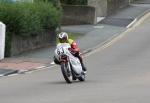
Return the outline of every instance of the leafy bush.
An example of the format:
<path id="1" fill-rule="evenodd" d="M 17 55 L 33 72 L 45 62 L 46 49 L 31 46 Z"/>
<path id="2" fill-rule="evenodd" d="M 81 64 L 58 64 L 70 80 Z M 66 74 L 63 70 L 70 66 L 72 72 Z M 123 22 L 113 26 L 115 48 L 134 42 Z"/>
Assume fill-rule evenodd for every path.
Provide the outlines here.
<path id="1" fill-rule="evenodd" d="M 61 12 L 57 9 L 50 3 L 39 2 L 35 3 L 24 2 L 20 3 L 19 2 L 13 3 L 2 3 L 1 1 L 0 6 L 0 21 L 1 21 L 6 24 L 7 29 L 6 38 L 6 52 L 10 51 L 7 49 L 11 49 L 9 44 L 11 39 L 12 34 L 13 34 L 21 36 L 26 36 L 37 35 L 40 33 L 44 32 L 48 29 L 55 28 L 59 25 L 61 14 Z"/>
<path id="2" fill-rule="evenodd" d="M 53 6 L 54 6 L 59 10 L 61 11 L 62 10 L 60 0 L 34 0 L 34 2 L 44 2 L 53 4 Z"/>

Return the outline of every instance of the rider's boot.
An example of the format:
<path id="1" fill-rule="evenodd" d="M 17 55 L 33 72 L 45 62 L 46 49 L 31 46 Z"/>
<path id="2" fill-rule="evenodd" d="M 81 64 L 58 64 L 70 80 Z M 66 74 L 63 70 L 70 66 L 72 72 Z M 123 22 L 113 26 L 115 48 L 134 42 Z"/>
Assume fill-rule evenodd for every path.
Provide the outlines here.
<path id="1" fill-rule="evenodd" d="M 79 58 L 82 68 L 82 70 L 84 71 L 85 75 L 87 70 L 84 64 L 81 56 L 77 57 Z"/>

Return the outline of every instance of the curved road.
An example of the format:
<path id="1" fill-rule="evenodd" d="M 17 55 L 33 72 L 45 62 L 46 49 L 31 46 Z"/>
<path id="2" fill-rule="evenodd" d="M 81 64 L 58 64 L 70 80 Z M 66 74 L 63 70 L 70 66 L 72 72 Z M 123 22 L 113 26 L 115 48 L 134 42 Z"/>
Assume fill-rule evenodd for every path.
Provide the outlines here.
<path id="1" fill-rule="evenodd" d="M 60 70 L 58 66 L 36 72 L 29 74 L 6 77 L 0 78 L 0 102 L 3 103 L 150 103 L 150 44 L 150 13 L 145 20 L 140 25 L 125 33 L 125 35 L 106 48 L 102 50 L 103 49 L 98 49 L 94 52 L 85 57 L 85 61 L 88 68 L 88 74 L 86 82 L 76 82 L 72 84 L 66 84 L 63 78 Z"/>

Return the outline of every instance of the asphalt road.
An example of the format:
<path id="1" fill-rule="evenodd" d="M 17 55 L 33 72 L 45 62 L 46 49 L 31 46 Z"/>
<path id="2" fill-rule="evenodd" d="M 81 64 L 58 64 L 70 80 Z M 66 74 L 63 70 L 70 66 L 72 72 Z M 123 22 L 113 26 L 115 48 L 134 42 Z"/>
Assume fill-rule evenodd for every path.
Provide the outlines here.
<path id="1" fill-rule="evenodd" d="M 111 43 L 111 45 L 105 47 L 105 49 L 98 49 L 85 57 L 85 62 L 87 66 L 88 70 L 87 78 L 85 82 L 75 82 L 71 84 L 65 83 L 60 70 L 58 66 L 28 74 L 0 78 L 0 102 L 3 103 L 150 103 L 150 44 L 150 15 L 145 21 L 135 28 L 125 33 L 123 37 Z"/>

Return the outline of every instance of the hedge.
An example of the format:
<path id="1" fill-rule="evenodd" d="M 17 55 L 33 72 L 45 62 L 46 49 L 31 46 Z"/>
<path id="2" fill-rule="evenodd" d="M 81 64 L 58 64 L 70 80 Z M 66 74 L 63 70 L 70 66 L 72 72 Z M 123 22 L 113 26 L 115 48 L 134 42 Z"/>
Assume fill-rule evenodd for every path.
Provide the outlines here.
<path id="1" fill-rule="evenodd" d="M 5 47 L 6 52 L 6 56 L 9 56 L 9 52 L 11 48 L 10 45 L 11 41 L 11 37 L 13 34 L 25 37 L 26 36 L 38 35 L 40 33 L 44 32 L 48 29 L 52 28 L 56 28 L 59 24 L 61 15 L 61 12 L 57 9 L 50 3 L 39 2 L 37 3 L 30 3 L 24 2 L 20 3 L 19 2 L 15 3 L 0 3 L 0 21 L 1 21 L 6 24 L 7 29 L 6 36 L 6 49 Z"/>

